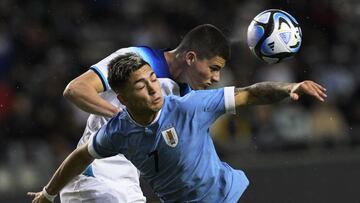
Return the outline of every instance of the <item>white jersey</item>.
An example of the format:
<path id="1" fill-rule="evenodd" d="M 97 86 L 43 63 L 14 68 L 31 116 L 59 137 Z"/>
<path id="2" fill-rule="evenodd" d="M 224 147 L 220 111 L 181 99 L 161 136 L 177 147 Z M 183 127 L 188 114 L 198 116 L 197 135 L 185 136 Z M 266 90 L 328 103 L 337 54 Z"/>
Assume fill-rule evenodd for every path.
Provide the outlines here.
<path id="1" fill-rule="evenodd" d="M 110 87 L 107 79 L 108 75 L 108 63 L 118 55 L 130 52 L 134 52 L 140 55 L 151 66 L 160 82 L 163 95 L 169 95 L 171 94 L 183 96 L 191 90 L 187 84 L 179 84 L 172 80 L 169 71 L 167 63 L 164 56 L 164 51 L 150 48 L 148 47 L 131 47 L 120 49 L 113 53 L 90 68 L 100 77 L 105 91 L 99 94 L 101 97 L 115 106 L 121 108 L 125 107 L 119 102 L 115 93 Z M 120 190 L 129 187 L 139 186 L 139 173 L 135 166 L 122 155 L 119 155 L 103 159 L 97 159 L 88 167 L 84 173 L 85 176 L 98 178 L 102 180 L 106 183 Z M 102 116 L 91 114 L 88 119 L 84 133 L 78 144 L 80 146 L 87 142 L 92 135 L 103 125 L 110 119 Z M 143 197 L 141 190 L 138 196 Z M 128 200 L 130 203 L 132 200 Z M 127 194 L 128 192 L 123 193 Z"/>

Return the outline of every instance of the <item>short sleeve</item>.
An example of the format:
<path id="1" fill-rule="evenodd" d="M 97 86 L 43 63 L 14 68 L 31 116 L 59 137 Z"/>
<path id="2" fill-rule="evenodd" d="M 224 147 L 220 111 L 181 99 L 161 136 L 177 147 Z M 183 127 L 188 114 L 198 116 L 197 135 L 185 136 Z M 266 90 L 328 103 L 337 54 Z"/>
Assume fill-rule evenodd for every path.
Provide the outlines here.
<path id="1" fill-rule="evenodd" d="M 134 52 L 134 49 L 130 47 L 128 48 L 124 48 L 120 49 L 113 53 L 108 56 L 90 67 L 90 70 L 93 70 L 99 77 L 100 78 L 104 88 L 104 91 L 111 89 L 111 88 L 108 81 L 108 65 L 112 59 L 122 54 L 130 52 Z"/>
<path id="2" fill-rule="evenodd" d="M 184 97 L 183 97 L 186 101 L 182 102 L 186 105 L 182 105 L 185 110 L 197 116 L 198 121 L 204 125 L 211 125 L 217 118 L 226 113 L 236 113 L 235 108 L 234 87 L 227 87 L 219 89 L 207 90 L 193 91 Z"/>
<path id="3" fill-rule="evenodd" d="M 89 154 L 95 158 L 103 158 L 110 157 L 116 155 L 120 153 L 117 146 L 121 146 L 121 143 L 119 139 L 115 140 L 112 138 L 117 135 L 117 131 L 111 126 L 114 121 L 114 117 L 106 124 L 101 127 L 89 140 L 88 146 L 88 150 Z"/>

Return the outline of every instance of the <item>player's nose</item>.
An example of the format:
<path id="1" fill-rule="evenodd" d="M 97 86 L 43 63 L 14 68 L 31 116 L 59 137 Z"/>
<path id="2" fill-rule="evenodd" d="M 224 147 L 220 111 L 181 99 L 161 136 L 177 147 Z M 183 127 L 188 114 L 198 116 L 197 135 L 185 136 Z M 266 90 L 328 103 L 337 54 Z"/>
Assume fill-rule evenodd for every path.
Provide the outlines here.
<path id="1" fill-rule="evenodd" d="M 211 78 L 212 82 L 219 82 L 220 80 L 220 71 L 217 71 L 213 73 Z"/>
<path id="2" fill-rule="evenodd" d="M 155 94 L 157 90 L 156 87 L 156 83 L 149 83 L 148 87 L 147 85 L 148 88 L 147 88 L 150 95 Z"/>

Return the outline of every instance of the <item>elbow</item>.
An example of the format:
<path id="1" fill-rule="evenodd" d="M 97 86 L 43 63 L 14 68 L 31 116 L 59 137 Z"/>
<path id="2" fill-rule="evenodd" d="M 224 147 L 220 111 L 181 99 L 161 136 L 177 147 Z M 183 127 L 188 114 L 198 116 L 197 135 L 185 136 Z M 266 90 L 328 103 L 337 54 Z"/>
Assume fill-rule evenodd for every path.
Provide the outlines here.
<path id="1" fill-rule="evenodd" d="M 76 97 L 77 93 L 76 89 L 77 89 L 76 85 L 72 80 L 66 87 L 63 92 L 63 95 L 66 99 L 71 100 L 75 97 Z"/>

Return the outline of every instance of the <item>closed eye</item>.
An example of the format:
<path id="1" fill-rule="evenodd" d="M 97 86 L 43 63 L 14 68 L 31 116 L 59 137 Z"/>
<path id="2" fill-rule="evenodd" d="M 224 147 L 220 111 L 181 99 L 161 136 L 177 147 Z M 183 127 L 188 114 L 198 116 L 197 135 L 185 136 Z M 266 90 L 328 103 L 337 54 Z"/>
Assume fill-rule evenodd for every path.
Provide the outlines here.
<path id="1" fill-rule="evenodd" d="M 153 72 L 150 77 L 152 78 L 150 78 L 151 82 L 156 82 L 157 80 L 156 74 Z"/>
<path id="2" fill-rule="evenodd" d="M 209 67 L 212 72 L 216 72 L 221 70 L 221 68 L 219 66 L 215 65 L 216 66 L 211 66 Z"/>

